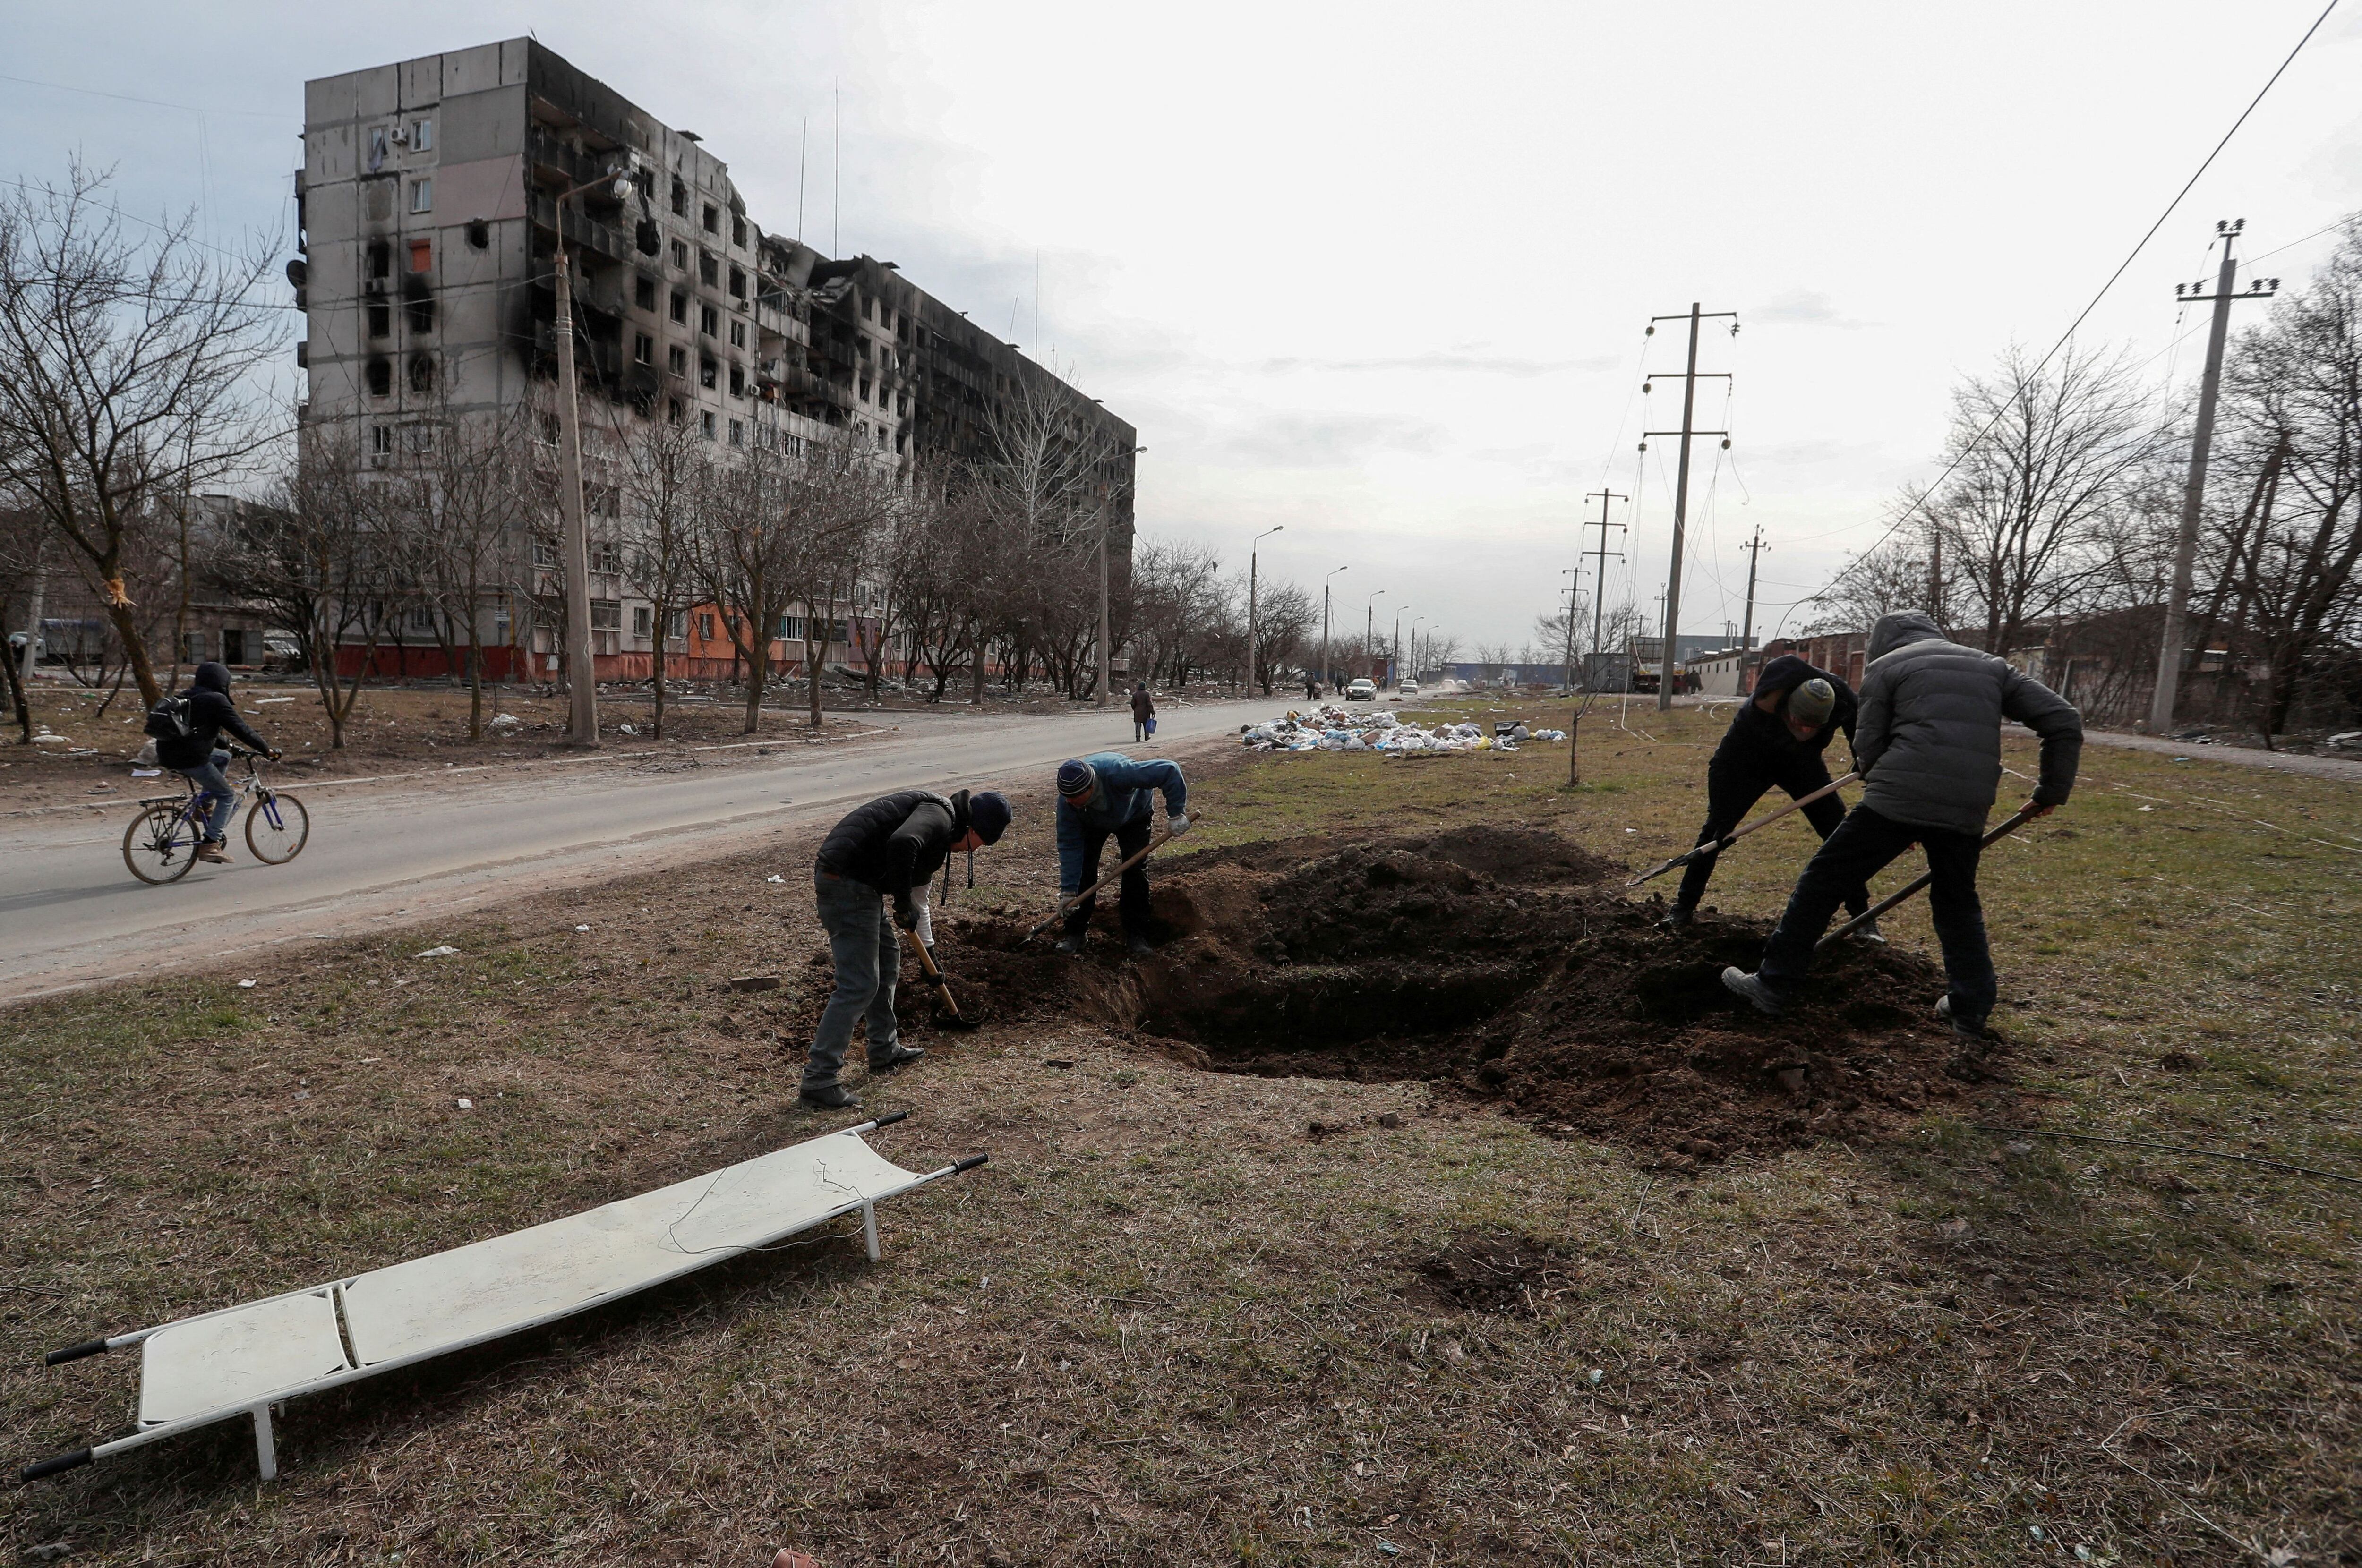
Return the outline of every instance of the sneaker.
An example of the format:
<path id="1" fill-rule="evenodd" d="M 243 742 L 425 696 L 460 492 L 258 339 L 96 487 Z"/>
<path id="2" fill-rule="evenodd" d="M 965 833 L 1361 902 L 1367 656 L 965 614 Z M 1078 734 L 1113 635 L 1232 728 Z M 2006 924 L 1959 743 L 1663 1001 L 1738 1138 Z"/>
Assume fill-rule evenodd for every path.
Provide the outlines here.
<path id="1" fill-rule="evenodd" d="M 1153 955 L 1155 950 L 1146 936 L 1138 933 L 1127 933 L 1125 938 L 1127 949 L 1130 955 L 1135 957 L 1142 957 Z"/>
<path id="2" fill-rule="evenodd" d="M 1726 988 L 1746 1000 L 1759 1011 L 1771 1016 L 1780 1016 L 1784 1010 L 1784 1001 L 1774 988 L 1758 976 L 1730 966 L 1722 972 L 1721 980 Z"/>
<path id="3" fill-rule="evenodd" d="M 1887 942 L 1874 917 L 1857 926 L 1851 934 L 1853 940 L 1872 943 L 1884 945 Z"/>
<path id="4" fill-rule="evenodd" d="M 219 841 L 206 840 L 201 842 L 194 847 L 193 854 L 196 859 L 213 864 L 222 865 L 230 864 L 230 859 L 225 852 L 224 845 Z"/>
<path id="5" fill-rule="evenodd" d="M 1951 998 L 1948 993 L 1938 999 L 1935 1009 L 1936 1017 L 1948 1025 L 1954 1036 L 1963 1040 L 1982 1042 L 1991 1037 L 1983 1020 L 1970 1021 L 1955 1015 Z"/>
<path id="6" fill-rule="evenodd" d="M 802 1087 L 799 1098 L 799 1108 L 810 1110 L 839 1110 L 861 1108 L 863 1101 L 836 1083 Z"/>
<path id="7" fill-rule="evenodd" d="M 1077 932 L 1064 935 L 1054 944 L 1054 951 L 1061 955 L 1075 955 L 1083 952 L 1086 944 L 1086 933 Z"/>
<path id="8" fill-rule="evenodd" d="M 1692 907 L 1676 903 L 1668 907 L 1663 916 L 1656 922 L 1658 929 L 1670 932 L 1681 930 L 1694 924 L 1694 911 Z"/>
<path id="9" fill-rule="evenodd" d="M 927 1054 L 925 1048 L 903 1046 L 898 1043 L 889 1055 L 882 1058 L 873 1056 L 868 1063 L 869 1071 L 874 1074 L 891 1071 L 911 1062 L 921 1059 Z"/>

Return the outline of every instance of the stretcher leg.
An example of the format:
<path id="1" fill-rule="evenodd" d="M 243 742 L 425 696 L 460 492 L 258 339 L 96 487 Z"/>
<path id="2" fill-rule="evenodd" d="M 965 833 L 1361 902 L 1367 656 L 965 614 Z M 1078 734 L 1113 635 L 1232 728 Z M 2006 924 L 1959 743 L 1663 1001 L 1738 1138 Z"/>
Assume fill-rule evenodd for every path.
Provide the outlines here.
<path id="1" fill-rule="evenodd" d="M 259 1477 L 262 1481 L 269 1482 L 277 1479 L 277 1470 L 271 1417 L 270 1406 L 267 1402 L 253 1408 L 251 1413 L 254 1424 Z"/>
<path id="2" fill-rule="evenodd" d="M 863 1228 L 868 1260 L 875 1263 L 880 1260 L 880 1248 L 874 1203 L 864 1203 L 863 1208 Z"/>

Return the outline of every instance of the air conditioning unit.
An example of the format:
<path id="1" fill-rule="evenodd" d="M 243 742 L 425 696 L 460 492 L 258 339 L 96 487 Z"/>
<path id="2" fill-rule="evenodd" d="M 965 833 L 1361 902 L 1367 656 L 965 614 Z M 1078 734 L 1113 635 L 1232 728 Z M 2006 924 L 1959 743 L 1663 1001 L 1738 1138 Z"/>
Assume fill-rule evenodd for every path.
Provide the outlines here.
<path id="1" fill-rule="evenodd" d="M 395 147 L 405 147 L 409 145 L 410 134 L 406 127 L 397 126 L 390 132 L 390 140 Z"/>

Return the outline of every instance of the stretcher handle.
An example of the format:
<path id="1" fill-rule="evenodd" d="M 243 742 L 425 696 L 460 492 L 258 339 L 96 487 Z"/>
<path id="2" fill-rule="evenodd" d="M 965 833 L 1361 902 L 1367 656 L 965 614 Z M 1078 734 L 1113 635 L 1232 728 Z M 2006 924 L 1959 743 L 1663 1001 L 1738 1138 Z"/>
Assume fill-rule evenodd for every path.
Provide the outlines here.
<path id="1" fill-rule="evenodd" d="M 105 1352 L 110 1349 L 110 1342 L 103 1337 L 46 1353 L 43 1364 L 52 1366 Z"/>
<path id="2" fill-rule="evenodd" d="M 20 1471 L 20 1483 L 28 1484 L 93 1463 L 94 1450 L 86 1447 L 82 1449 L 25 1466 Z"/>
<path id="3" fill-rule="evenodd" d="M 888 1126 L 907 1119 L 911 1113 L 908 1110 L 889 1112 L 873 1120 L 869 1126 L 873 1129 Z"/>
<path id="4" fill-rule="evenodd" d="M 989 1162 L 990 1157 L 988 1154 L 982 1154 L 959 1160 L 951 1167 L 953 1174 L 960 1174 L 984 1165 Z"/>

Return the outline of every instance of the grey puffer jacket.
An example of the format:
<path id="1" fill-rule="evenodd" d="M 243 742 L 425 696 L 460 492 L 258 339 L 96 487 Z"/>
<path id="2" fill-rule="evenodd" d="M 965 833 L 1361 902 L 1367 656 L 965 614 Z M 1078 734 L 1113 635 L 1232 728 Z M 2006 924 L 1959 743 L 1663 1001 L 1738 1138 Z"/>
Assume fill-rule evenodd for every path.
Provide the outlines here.
<path id="1" fill-rule="evenodd" d="M 1867 781 L 1860 804 L 1893 821 L 1915 827 L 1981 834 L 2001 778 L 2000 727 L 2004 717 L 2025 724 L 2042 738 L 2040 778 L 2032 798 L 2052 807 L 2067 801 L 2076 775 L 2082 736 L 2080 714 L 2070 703 L 1999 657 L 1945 640 L 1940 628 L 1925 613 L 1904 612 L 1881 616 L 1871 630 L 1854 742 L 1856 764 Z"/>

